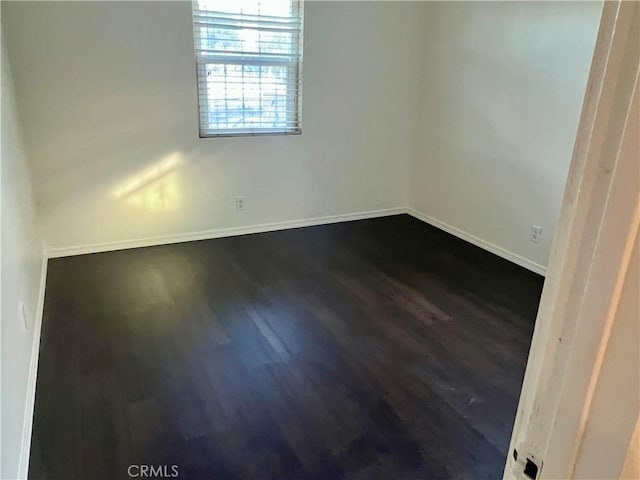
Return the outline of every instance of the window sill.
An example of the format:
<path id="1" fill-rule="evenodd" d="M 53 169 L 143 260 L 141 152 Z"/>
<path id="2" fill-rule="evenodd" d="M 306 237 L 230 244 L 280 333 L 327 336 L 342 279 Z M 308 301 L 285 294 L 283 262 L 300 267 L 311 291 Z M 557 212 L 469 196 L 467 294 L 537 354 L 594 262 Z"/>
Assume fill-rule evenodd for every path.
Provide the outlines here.
<path id="1" fill-rule="evenodd" d="M 199 138 L 214 138 L 237 137 L 244 137 L 267 136 L 280 136 L 297 135 L 301 135 L 303 129 L 299 128 L 298 129 L 283 131 L 259 132 L 242 132 L 232 133 L 228 132 L 220 133 L 205 133 L 199 132 Z"/>

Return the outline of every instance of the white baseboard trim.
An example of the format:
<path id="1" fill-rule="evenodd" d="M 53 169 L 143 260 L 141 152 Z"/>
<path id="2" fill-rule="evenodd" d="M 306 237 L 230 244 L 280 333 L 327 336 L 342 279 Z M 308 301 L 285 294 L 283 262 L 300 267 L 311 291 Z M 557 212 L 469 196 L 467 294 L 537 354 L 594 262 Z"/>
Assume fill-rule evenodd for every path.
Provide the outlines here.
<path id="1" fill-rule="evenodd" d="M 545 276 L 546 274 L 546 267 L 505 249 L 459 229 L 437 219 L 413 209 L 414 208 L 406 208 L 406 213 L 422 221 L 453 235 L 472 244 L 497 255 L 518 265 L 536 273 Z"/>
<path id="2" fill-rule="evenodd" d="M 40 284 L 33 328 L 33 337 L 27 390 L 25 411 L 24 415 L 19 464 L 19 478 L 26 480 L 28 475 L 29 462 L 33 421 L 33 417 L 35 402 L 36 386 L 41 332 L 44 304 L 46 279 L 47 273 L 47 257 L 45 252 L 42 263 Z"/>
<path id="3" fill-rule="evenodd" d="M 46 248 L 46 257 L 51 258 L 62 257 L 119 250 L 169 244 L 258 233 L 365 219 L 381 217 L 406 213 L 420 220 L 477 246 L 541 275 L 546 275 L 546 267 L 450 225 L 444 222 L 409 207 L 395 208 L 294 220 L 246 226 L 217 229 L 171 235 L 166 235 L 129 240 L 57 248 L 53 247 Z"/>
<path id="4" fill-rule="evenodd" d="M 57 248 L 46 248 L 47 258 L 53 258 L 134 248 L 153 246 L 192 241 L 259 233 L 326 224 L 388 216 L 407 213 L 407 209 L 403 207 L 353 213 L 319 217 L 247 226 L 216 229 L 181 234 L 157 236 L 131 240 Z"/>

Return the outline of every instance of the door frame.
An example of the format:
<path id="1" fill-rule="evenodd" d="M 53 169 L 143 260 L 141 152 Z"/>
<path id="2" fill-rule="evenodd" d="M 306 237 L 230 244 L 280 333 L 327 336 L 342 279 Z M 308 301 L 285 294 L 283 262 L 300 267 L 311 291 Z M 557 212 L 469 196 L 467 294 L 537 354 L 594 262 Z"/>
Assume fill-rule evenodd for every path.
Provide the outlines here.
<path id="1" fill-rule="evenodd" d="M 531 480 L 524 472 L 527 461 L 532 462 L 536 478 L 572 478 L 588 419 L 594 393 L 615 315 L 620 290 L 630 264 L 630 255 L 640 219 L 640 180 L 637 175 L 639 159 L 637 155 L 621 154 L 623 140 L 636 142 L 638 136 L 624 137 L 630 120 L 639 115 L 637 99 L 640 50 L 640 1 L 605 1 L 559 220 L 554 239 L 506 464 L 503 478 Z"/>

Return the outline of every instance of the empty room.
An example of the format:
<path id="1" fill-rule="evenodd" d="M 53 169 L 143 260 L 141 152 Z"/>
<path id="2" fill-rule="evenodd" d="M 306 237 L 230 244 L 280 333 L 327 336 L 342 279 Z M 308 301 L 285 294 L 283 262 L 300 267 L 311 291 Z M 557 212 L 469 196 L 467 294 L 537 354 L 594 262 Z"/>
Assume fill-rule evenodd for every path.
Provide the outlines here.
<path id="1" fill-rule="evenodd" d="M 314 480 L 640 478 L 639 149 L 640 2 L 617 1 L 331 1 L 319 0 L 1 1 L 1 176 L 1 479 L 104 480 L 137 478 Z"/>

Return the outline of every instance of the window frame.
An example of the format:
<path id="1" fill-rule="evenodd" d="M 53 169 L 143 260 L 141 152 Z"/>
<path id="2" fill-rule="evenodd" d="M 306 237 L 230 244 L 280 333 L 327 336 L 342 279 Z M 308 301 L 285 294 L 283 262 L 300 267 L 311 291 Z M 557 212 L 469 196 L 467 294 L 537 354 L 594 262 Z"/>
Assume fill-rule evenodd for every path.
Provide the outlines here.
<path id="1" fill-rule="evenodd" d="M 218 138 L 264 136 L 302 135 L 302 79 L 304 24 L 304 0 L 291 0 L 292 10 L 292 18 L 299 17 L 300 25 L 297 42 L 297 61 L 293 62 L 291 68 L 294 73 L 289 76 L 287 91 L 293 93 L 287 96 L 287 102 L 291 103 L 295 127 L 274 127 L 271 132 L 265 128 L 248 127 L 234 132 L 227 129 L 217 132 L 213 129 L 209 129 L 202 122 L 202 108 L 200 100 L 200 88 L 201 84 L 199 75 L 200 61 L 197 44 L 198 38 L 196 32 L 199 27 L 196 25 L 194 12 L 198 8 L 198 0 L 191 0 L 192 25 L 194 40 L 194 53 L 196 80 L 196 98 L 198 118 L 198 130 L 199 138 Z M 255 59 L 247 60 L 246 56 L 238 55 L 227 55 L 217 63 L 226 63 L 232 65 L 243 65 L 258 66 L 266 64 L 259 58 L 264 55 L 256 52 Z"/>

